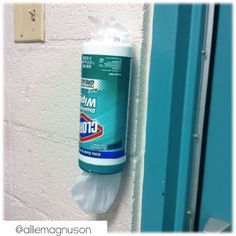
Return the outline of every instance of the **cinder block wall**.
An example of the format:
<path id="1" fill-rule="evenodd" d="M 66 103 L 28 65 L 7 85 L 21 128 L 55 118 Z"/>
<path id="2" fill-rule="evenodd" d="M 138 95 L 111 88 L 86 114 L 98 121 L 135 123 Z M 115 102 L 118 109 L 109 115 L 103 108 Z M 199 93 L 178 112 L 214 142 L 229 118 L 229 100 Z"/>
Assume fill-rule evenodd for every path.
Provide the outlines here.
<path id="1" fill-rule="evenodd" d="M 13 28 L 13 5 L 5 5 L 4 14 L 4 30 L 5 34 L 4 49 L 4 62 L 5 74 L 4 82 L 5 104 L 4 122 L 5 134 L 5 176 L 5 206 L 4 215 L 6 220 L 108 220 L 109 231 L 124 231 L 139 230 L 140 220 L 142 182 L 143 176 L 144 136 L 146 116 L 146 102 L 149 64 L 150 38 L 152 19 L 152 7 L 144 4 L 114 4 L 105 4 L 101 5 L 93 4 L 45 4 L 45 43 L 30 43 L 18 44 L 14 43 Z M 88 19 L 88 14 L 97 17 L 107 17 L 112 16 L 122 23 L 131 33 L 134 47 L 134 54 L 130 108 L 128 154 L 129 161 L 124 171 L 121 187 L 115 203 L 107 213 L 100 216 L 85 214 L 70 197 L 70 190 L 81 172 L 77 166 L 78 155 L 77 151 L 79 128 L 80 72 L 80 66 L 81 48 L 83 41 L 88 35 L 93 26 Z"/>

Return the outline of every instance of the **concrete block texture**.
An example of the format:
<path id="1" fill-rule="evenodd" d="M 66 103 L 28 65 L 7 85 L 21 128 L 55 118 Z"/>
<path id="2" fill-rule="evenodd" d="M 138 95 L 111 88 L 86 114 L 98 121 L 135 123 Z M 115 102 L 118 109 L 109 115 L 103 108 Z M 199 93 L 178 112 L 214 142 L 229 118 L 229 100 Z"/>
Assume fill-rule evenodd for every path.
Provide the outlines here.
<path id="1" fill-rule="evenodd" d="M 152 8 L 152 6 L 145 4 L 45 4 L 45 43 L 14 43 L 13 26 L 13 4 L 7 4 L 4 8 L 4 94 L 5 98 L 4 121 L 4 174 L 4 200 L 4 216 L 6 220 L 107 220 L 109 231 L 123 232 L 139 230 L 140 220 L 142 179 L 145 133 L 146 101 L 148 78 Z M 77 166 L 78 153 L 80 84 L 80 63 L 82 42 L 88 37 L 93 25 L 88 18 L 89 14 L 96 17 L 114 17 L 130 31 L 134 50 L 130 104 L 128 152 L 128 162 L 122 174 L 122 183 L 116 201 L 109 211 L 102 215 L 95 215 L 83 213 L 70 196 L 70 190 L 81 172 Z"/>

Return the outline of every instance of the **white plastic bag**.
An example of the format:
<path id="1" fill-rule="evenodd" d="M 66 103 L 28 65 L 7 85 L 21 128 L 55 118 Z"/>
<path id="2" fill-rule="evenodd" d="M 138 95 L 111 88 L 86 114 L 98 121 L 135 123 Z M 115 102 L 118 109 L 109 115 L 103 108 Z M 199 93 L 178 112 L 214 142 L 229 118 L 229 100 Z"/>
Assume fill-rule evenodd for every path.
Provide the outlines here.
<path id="1" fill-rule="evenodd" d="M 128 31 L 118 22 L 113 18 L 111 17 L 107 19 L 98 19 L 92 16 L 89 16 L 90 21 L 94 24 L 95 28 L 94 29 L 91 33 L 89 40 L 92 41 L 108 43 L 129 43 L 130 41 L 130 35 Z"/>
<path id="2" fill-rule="evenodd" d="M 71 194 L 73 198 L 77 203 L 81 209 L 88 213 L 92 213 L 99 214 L 105 213 L 110 207 L 114 201 L 118 192 L 120 184 L 121 177 L 121 173 L 110 175 L 100 175 L 91 173 L 83 172 L 83 174 L 78 178 L 77 182 L 71 190 Z"/>

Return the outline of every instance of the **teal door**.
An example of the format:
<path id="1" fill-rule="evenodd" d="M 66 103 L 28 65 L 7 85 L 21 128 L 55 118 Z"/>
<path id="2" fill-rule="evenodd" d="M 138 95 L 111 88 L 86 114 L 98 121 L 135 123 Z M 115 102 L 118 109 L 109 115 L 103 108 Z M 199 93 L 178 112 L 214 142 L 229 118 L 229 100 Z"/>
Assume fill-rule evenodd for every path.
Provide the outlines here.
<path id="1" fill-rule="evenodd" d="M 206 137 L 203 153 L 204 157 L 202 161 L 202 165 L 200 191 L 198 202 L 198 206 L 199 210 L 198 221 L 196 225 L 198 231 L 203 231 L 210 217 L 227 223 L 232 224 L 231 185 L 232 187 L 231 176 L 232 162 L 231 158 L 232 154 L 231 133 L 232 127 L 231 98 L 232 84 L 231 64 L 232 38 L 231 29 L 232 14 L 230 5 L 220 5 L 216 13 L 217 29 L 215 43 L 215 52 L 213 56 L 212 80 L 209 87 L 209 91 L 210 95 L 208 99 L 208 113 L 205 115 L 208 116 L 207 126 L 205 135 Z M 215 227 L 217 227 L 217 221 L 216 223 Z"/>
<path id="2" fill-rule="evenodd" d="M 152 48 L 149 85 L 145 156 L 141 230 L 145 232 L 168 231 L 204 231 L 210 221 L 211 231 L 221 223 L 232 224 L 231 211 L 232 206 L 231 199 L 231 166 L 232 162 L 231 143 L 231 91 L 232 87 L 231 60 L 232 5 L 222 4 L 214 7 L 215 12 L 212 16 L 207 4 L 157 4 L 154 8 Z M 199 101 L 203 96 L 205 105 L 199 113 Z M 198 121 L 203 121 L 199 139 Z M 207 91 L 205 96 L 198 92 L 202 90 Z M 202 83 L 204 77 L 207 84 Z M 196 147 L 200 148 L 196 155 Z M 206 65 L 209 61 L 209 70 Z M 203 119 L 198 119 L 200 114 Z"/>

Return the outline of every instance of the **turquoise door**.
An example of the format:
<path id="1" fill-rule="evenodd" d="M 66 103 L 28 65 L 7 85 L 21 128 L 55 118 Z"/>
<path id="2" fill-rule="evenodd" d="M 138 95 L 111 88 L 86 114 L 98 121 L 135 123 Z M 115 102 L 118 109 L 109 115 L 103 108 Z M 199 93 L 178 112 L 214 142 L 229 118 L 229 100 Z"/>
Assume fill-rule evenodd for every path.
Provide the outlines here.
<path id="1" fill-rule="evenodd" d="M 145 232 L 168 231 L 204 231 L 209 219 L 214 219 L 231 224 L 231 211 L 232 205 L 231 200 L 231 147 L 231 91 L 232 87 L 231 62 L 231 37 L 232 5 L 221 5 L 215 6 L 215 13 L 212 18 L 213 24 L 213 32 L 209 31 L 206 22 L 210 23 L 209 6 L 204 4 L 158 4 L 154 7 L 152 48 L 149 85 L 145 156 L 141 230 Z M 202 136 L 199 157 L 199 166 L 195 165 L 196 156 L 194 151 L 200 142 L 196 130 L 196 124 L 198 124 L 199 93 L 202 88 L 202 77 L 208 80 L 204 110 Z M 210 46 L 206 43 L 206 38 L 212 34 L 212 44 L 210 54 L 205 53 L 205 48 Z M 209 75 L 205 75 L 202 71 L 205 60 L 209 60 Z M 195 170 L 198 174 L 196 178 L 192 177 Z M 197 207 L 191 210 L 192 202 Z"/>
<path id="2" fill-rule="evenodd" d="M 220 5 L 217 14 L 217 27 L 214 58 L 212 76 L 212 80 L 210 88 L 208 119 L 208 123 L 206 131 L 205 156 L 202 165 L 202 176 L 201 191 L 198 204 L 199 210 L 198 222 L 196 226 L 199 231 L 203 231 L 210 217 L 221 220 L 232 225 L 232 218 L 231 189 L 232 185 L 231 178 L 232 162 L 231 158 L 232 154 L 232 115 L 231 111 L 232 105 L 231 98 L 232 84 L 231 62 L 232 52 L 232 23 L 232 13 L 231 6 L 227 5 Z"/>

